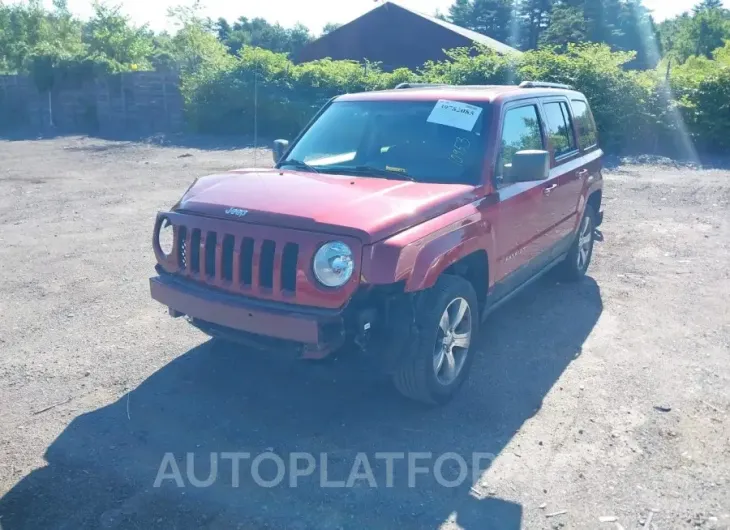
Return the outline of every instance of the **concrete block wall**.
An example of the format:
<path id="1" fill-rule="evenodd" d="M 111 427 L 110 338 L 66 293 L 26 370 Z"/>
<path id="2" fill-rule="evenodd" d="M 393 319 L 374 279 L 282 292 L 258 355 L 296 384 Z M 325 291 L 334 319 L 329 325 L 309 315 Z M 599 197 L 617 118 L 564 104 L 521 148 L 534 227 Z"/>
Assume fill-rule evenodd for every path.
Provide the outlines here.
<path id="1" fill-rule="evenodd" d="M 143 72 L 130 72 L 107 76 L 93 81 L 71 86 L 54 87 L 50 94 L 38 91 L 30 77 L 21 75 L 10 75 L 0 76 L 0 130 L 10 130 L 18 128 L 31 129 L 45 132 L 52 130 L 68 132 L 97 133 L 107 135 L 130 134 L 143 134 L 161 132 L 176 132 L 183 129 L 183 103 L 179 88 L 179 77 L 173 73 Z"/>

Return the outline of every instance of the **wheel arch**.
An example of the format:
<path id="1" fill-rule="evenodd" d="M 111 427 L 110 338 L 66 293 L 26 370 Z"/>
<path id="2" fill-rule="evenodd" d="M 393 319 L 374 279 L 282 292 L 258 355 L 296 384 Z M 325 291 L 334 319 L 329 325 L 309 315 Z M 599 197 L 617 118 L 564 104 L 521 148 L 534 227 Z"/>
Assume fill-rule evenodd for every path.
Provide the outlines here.
<path id="1" fill-rule="evenodd" d="M 489 263 L 490 255 L 489 248 L 493 235 L 491 231 L 469 239 L 458 239 L 452 243 L 448 243 L 448 239 L 453 239 L 459 233 L 452 233 L 451 237 L 446 239 L 439 238 L 422 248 L 416 259 L 412 270 L 406 282 L 406 291 L 418 291 L 431 288 L 442 274 L 451 274 L 463 277 L 470 281 L 477 292 L 480 304 L 486 300 L 486 296 L 490 283 L 489 271 L 492 270 Z M 484 273 L 481 278 L 477 278 L 480 273 Z"/>
<path id="2" fill-rule="evenodd" d="M 465 256 L 464 256 L 453 263 L 444 270 L 442 274 L 448 274 L 462 277 L 471 283 L 476 293 L 479 304 L 480 313 L 483 310 L 486 304 L 490 278 L 489 273 L 489 257 L 487 251 L 483 249 L 479 249 Z"/>
<path id="3" fill-rule="evenodd" d="M 433 287 L 443 272 L 466 274 L 467 278 L 476 278 L 476 271 L 484 271 L 484 280 L 476 282 L 475 291 L 483 285 L 485 293 L 479 293 L 481 301 L 492 283 L 488 271 L 495 271 L 495 264 L 488 261 L 496 257 L 496 234 L 492 224 L 473 203 L 408 230 L 364 249 L 362 275 L 365 282 L 375 285 L 404 282 L 404 292 L 416 293 Z"/>
<path id="4" fill-rule="evenodd" d="M 602 203 L 602 189 L 597 189 L 589 194 L 586 201 L 586 204 L 592 207 L 594 211 L 597 215 L 600 212 Z"/>

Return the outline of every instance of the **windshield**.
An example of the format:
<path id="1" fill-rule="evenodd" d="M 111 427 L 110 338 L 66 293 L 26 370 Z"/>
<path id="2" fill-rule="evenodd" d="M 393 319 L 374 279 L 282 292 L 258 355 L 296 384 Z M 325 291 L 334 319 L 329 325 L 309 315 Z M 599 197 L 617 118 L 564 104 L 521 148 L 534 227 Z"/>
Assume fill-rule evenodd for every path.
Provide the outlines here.
<path id="1" fill-rule="evenodd" d="M 364 175 L 382 178 L 408 179 L 422 182 L 445 183 L 478 184 L 484 158 L 484 128 L 486 108 L 462 102 L 440 101 L 358 101 L 335 102 L 328 107 L 305 133 L 292 149 L 288 156 L 279 166 L 295 166 L 299 169 L 328 173 Z"/>

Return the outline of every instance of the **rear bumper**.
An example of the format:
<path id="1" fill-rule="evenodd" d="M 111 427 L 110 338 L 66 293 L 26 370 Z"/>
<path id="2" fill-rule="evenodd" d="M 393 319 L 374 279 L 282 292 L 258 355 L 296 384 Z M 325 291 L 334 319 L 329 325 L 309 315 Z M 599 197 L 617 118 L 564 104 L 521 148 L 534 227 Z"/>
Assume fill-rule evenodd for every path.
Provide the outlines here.
<path id="1" fill-rule="evenodd" d="M 337 347 L 344 337 L 344 328 L 342 315 L 339 310 L 329 310 L 301 308 L 275 302 L 253 300 L 242 296 L 218 292 L 209 288 L 199 286 L 167 274 L 150 278 L 151 297 L 168 307 L 172 316 L 188 316 L 195 325 L 205 330 L 212 324 L 214 329 L 226 328 L 229 335 L 240 333 L 246 336 L 249 343 L 257 336 L 261 337 L 261 344 L 265 343 L 267 338 L 279 339 L 307 345 L 311 350 L 319 351 L 323 353 Z"/>

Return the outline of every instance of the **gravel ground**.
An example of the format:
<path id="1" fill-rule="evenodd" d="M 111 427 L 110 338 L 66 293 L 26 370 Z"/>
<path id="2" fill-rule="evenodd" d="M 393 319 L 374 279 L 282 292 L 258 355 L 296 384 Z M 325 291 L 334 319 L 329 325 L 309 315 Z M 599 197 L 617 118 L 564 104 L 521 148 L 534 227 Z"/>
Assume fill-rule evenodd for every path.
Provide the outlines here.
<path id="1" fill-rule="evenodd" d="M 604 239 L 597 248 L 589 279 L 569 286 L 545 278 L 490 319 L 471 378 L 457 399 L 444 409 L 426 409 L 401 401 L 387 385 L 339 365 L 307 365 L 255 352 L 221 350 L 181 320 L 173 320 L 149 297 L 147 278 L 154 272 L 150 240 L 155 211 L 170 207 L 196 175 L 253 164 L 252 149 L 198 149 L 192 146 L 115 142 L 75 137 L 46 140 L 0 142 L 0 499 L 1 530 L 55 528 L 243 528 L 247 529 L 426 528 L 730 528 L 730 214 L 730 172 L 622 165 L 606 174 Z M 209 488 L 193 486 L 208 475 L 210 453 L 247 452 L 254 457 L 271 450 L 287 461 L 292 451 L 317 454 L 317 471 L 291 488 L 289 479 L 270 489 L 254 484 L 250 463 L 241 462 L 240 484 L 232 478 L 231 461 L 219 458 L 217 478 Z M 376 452 L 431 452 L 420 464 L 433 468 L 437 455 L 454 451 L 470 463 L 473 452 L 497 455 L 488 469 L 454 488 L 441 486 L 431 472 L 413 477 L 416 487 L 409 487 L 406 461 L 395 461 L 393 487 L 386 487 L 384 461 L 375 458 Z M 322 487 L 321 452 L 327 455 L 327 481 L 346 479 L 360 452 L 369 460 L 377 488 L 362 479 L 350 488 Z M 182 488 L 170 477 L 153 487 L 165 453 L 172 453 L 182 474 Z M 269 454 L 259 472 L 271 480 L 278 470 Z M 439 469 L 451 480 L 460 468 L 453 458 Z"/>

